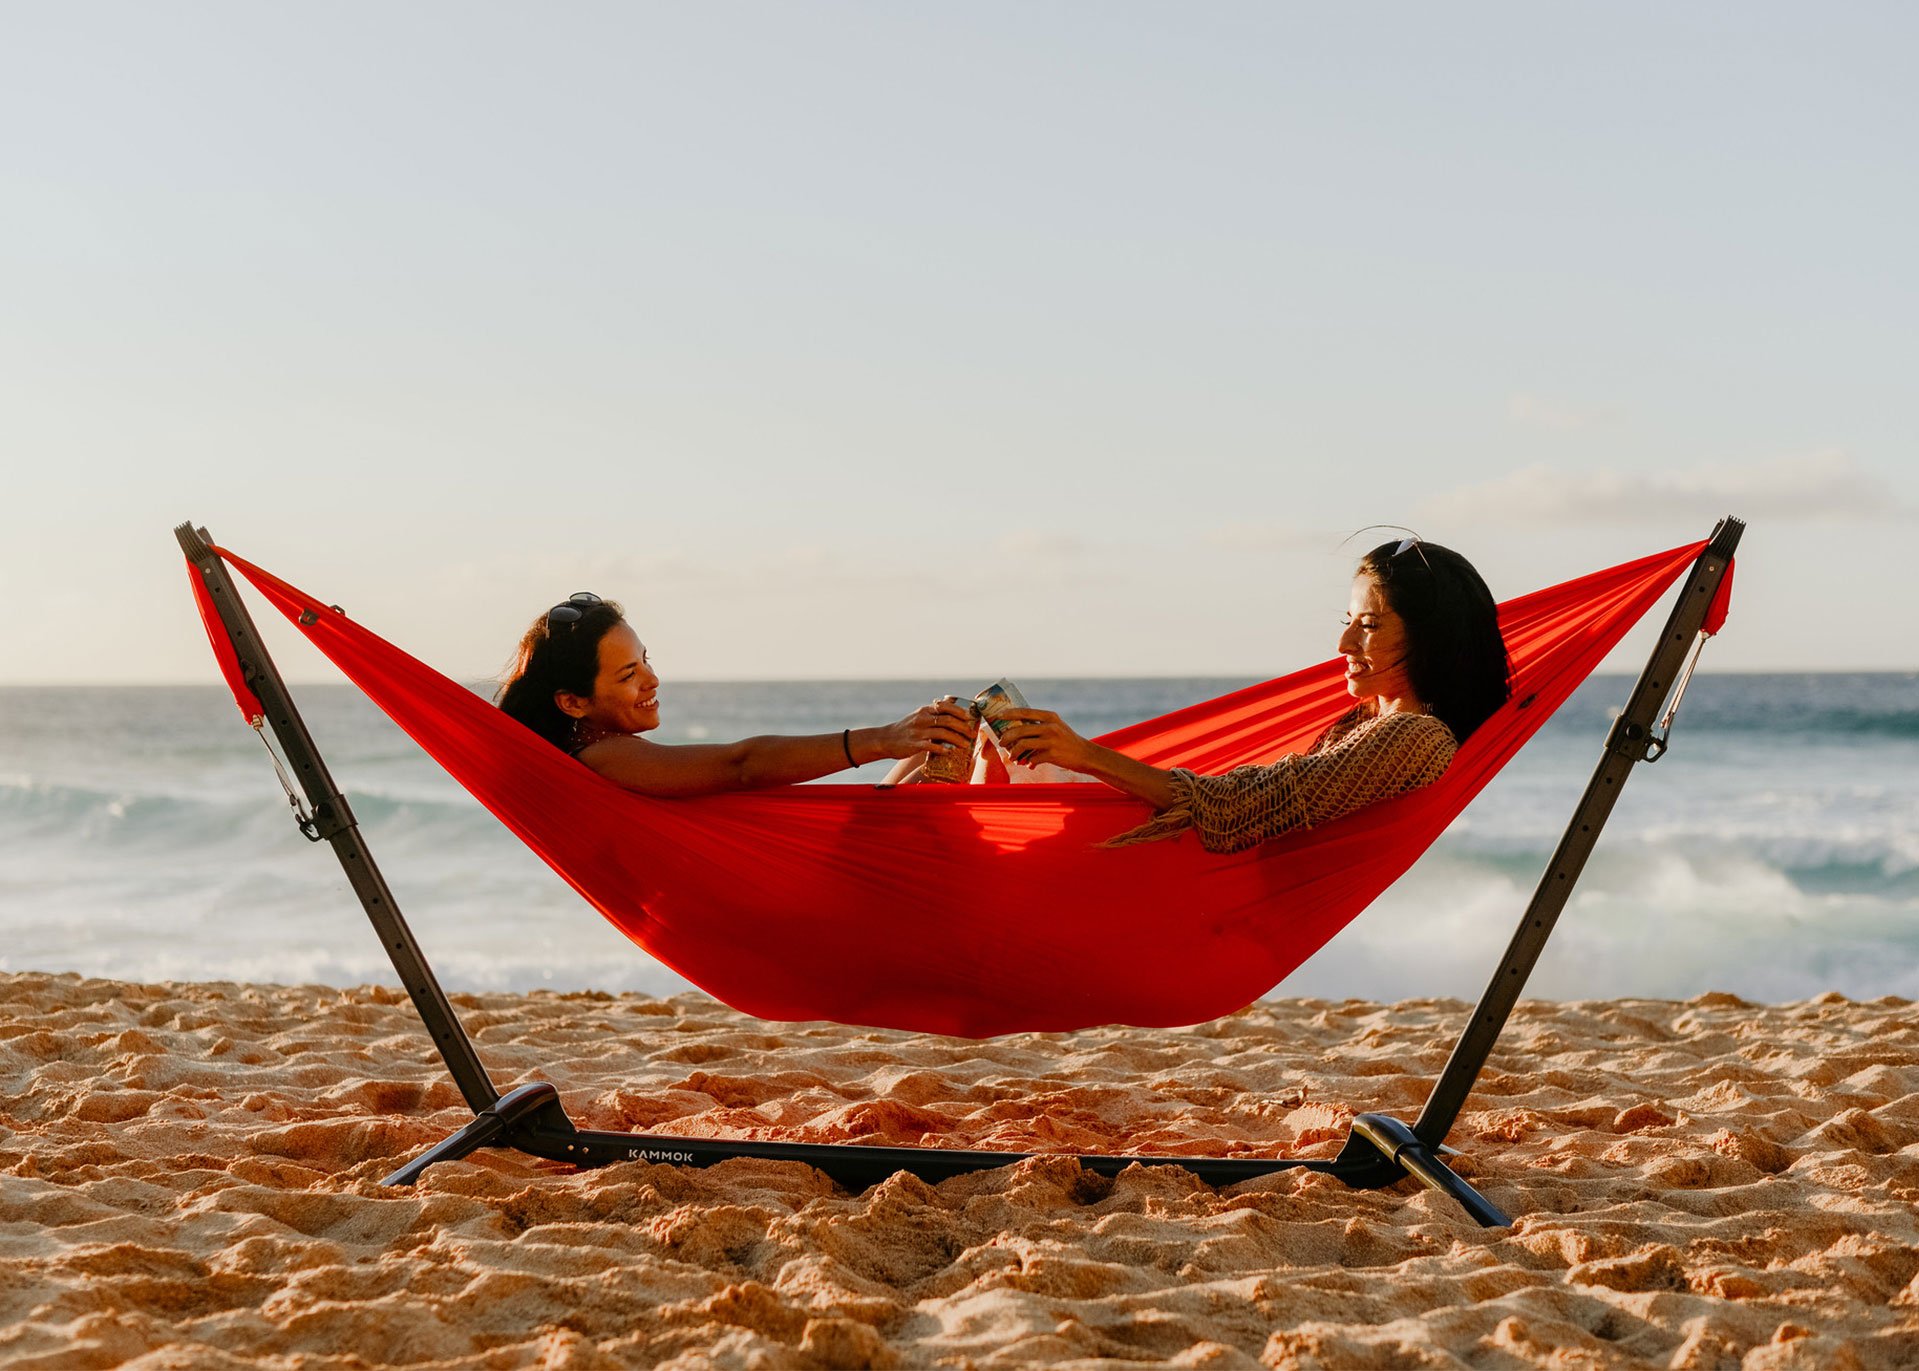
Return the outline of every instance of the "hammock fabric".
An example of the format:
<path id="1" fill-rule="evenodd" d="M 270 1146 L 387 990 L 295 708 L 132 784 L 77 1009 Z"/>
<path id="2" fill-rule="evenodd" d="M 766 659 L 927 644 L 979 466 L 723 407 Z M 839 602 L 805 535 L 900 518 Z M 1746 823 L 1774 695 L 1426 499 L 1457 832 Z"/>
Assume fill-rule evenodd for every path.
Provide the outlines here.
<path id="1" fill-rule="evenodd" d="M 1515 669 L 1514 698 L 1461 747 L 1446 774 L 1431 786 L 1230 856 L 1205 853 L 1194 836 L 1112 850 L 1097 844 L 1147 817 L 1141 803 L 1098 785 L 873 788 L 863 785 L 808 785 L 689 799 L 654 799 L 619 789 L 478 697 L 322 602 L 223 549 L 217 549 L 403 730 L 590 903 L 648 953 L 733 1007 L 772 1021 L 817 1019 L 977 1037 L 1118 1023 L 1163 1027 L 1204 1021 L 1238 1010 L 1278 984 L 1400 876 L 1701 553 L 1703 542 L 1652 555 L 1505 603 L 1500 615 Z M 1216 772 L 1302 750 L 1349 706 L 1340 658 L 1106 735 L 1099 741 L 1151 764 Z M 247 718 L 259 715 L 200 577 L 191 578 L 224 672 Z M 1711 633 L 1723 622 L 1728 576 L 1706 624 Z"/>

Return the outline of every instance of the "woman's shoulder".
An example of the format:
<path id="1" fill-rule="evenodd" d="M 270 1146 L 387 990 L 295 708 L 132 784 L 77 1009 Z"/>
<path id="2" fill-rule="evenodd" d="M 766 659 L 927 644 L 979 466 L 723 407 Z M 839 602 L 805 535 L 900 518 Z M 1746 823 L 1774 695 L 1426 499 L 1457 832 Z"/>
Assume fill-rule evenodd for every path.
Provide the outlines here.
<path id="1" fill-rule="evenodd" d="M 1314 742 L 1311 751 L 1317 752 L 1327 750 L 1352 737 L 1374 719 L 1369 703 L 1361 703 L 1350 708 L 1324 729 Z"/>

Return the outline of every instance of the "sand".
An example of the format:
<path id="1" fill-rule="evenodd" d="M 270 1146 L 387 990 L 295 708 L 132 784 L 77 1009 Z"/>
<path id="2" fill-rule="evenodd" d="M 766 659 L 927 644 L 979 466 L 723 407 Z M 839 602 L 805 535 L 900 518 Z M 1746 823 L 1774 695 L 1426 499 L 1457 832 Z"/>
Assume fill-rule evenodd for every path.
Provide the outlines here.
<path id="1" fill-rule="evenodd" d="M 436 1167 L 415 1187 L 381 1189 L 378 1178 L 464 1120 L 458 1098 L 397 991 L 215 984 L 150 985 L 20 973 L 0 977 L 0 1365 L 13 1368 L 1128 1366 L 1845 1368 L 1919 1366 L 1919 1012 L 1906 1000 L 1752 1006 L 1733 998 L 1522 1005 L 1453 1138 L 1463 1171 L 1519 1219 L 1510 1230 L 1481 1230 L 1444 1198 L 1408 1184 L 1368 1193 L 1301 1171 L 1217 1191 L 1178 1168 L 1138 1167 L 1104 1180 L 1061 1158 L 1030 1161 L 932 1186 L 903 1175 L 853 1195 L 801 1164 L 739 1161 L 701 1171 L 634 1162 L 584 1172 L 502 1151 Z M 963 1040 L 746 1019 L 705 998 L 539 994 L 455 997 L 497 1080 L 552 1079 L 581 1126 L 910 1145 L 1330 1156 L 1355 1107 L 1412 1115 L 1465 1010 L 1458 1002 L 1273 1001 L 1200 1028 Z"/>

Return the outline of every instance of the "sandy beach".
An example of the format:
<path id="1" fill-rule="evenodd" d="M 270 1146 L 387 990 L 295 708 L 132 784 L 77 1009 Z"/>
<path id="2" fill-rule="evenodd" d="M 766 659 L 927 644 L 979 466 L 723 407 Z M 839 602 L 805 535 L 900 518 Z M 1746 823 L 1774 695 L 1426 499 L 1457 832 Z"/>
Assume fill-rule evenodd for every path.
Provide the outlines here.
<path id="1" fill-rule="evenodd" d="M 803 1165 L 734 1161 L 705 1171 L 631 1162 L 585 1173 L 498 1151 L 433 1169 L 417 1187 L 381 1189 L 379 1176 L 462 1121 L 461 1105 L 407 1004 L 394 990 L 199 984 L 139 985 L 69 976 L 0 976 L 0 1363 L 10 1367 L 627 1367 L 1085 1366 L 1846 1368 L 1919 1365 L 1919 1014 L 1907 1000 L 1750 1005 L 1731 997 L 1522 1005 L 1453 1138 L 1461 1170 L 1519 1219 L 1510 1231 L 1481 1231 L 1446 1201 L 1409 1184 L 1369 1194 L 1299 1171 L 1218 1191 L 1176 1168 L 1134 1168 L 1112 1181 L 1045 1159 L 931 1186 L 904 1176 L 852 1195 Z M 538 994 L 455 997 L 497 1080 L 552 1079 L 582 1126 L 901 1145 L 1323 1156 L 1336 1151 L 1354 1107 L 1412 1114 L 1465 1008 L 1456 1002 L 1273 1001 L 1200 1028 L 972 1041 L 746 1019 L 705 998 Z"/>

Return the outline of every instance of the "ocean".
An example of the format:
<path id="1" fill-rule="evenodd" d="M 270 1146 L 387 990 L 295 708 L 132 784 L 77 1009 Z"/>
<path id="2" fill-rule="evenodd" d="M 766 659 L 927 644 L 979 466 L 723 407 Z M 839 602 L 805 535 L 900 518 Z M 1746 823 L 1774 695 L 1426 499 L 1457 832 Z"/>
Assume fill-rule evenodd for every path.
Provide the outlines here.
<path id="1" fill-rule="evenodd" d="M 1919 674 L 1710 674 L 1710 650 L 1663 759 L 1637 768 L 1527 991 L 1542 998 L 1689 997 L 1712 989 L 1772 1002 L 1837 991 L 1850 997 L 1919 996 Z M 221 688 L 0 688 L 0 970 L 68 971 L 133 980 L 228 980 L 345 985 L 397 982 L 329 849 L 299 836 L 264 749 Z M 679 991 L 686 983 L 619 936 L 347 685 L 295 687 L 295 695 L 411 925 L 448 988 Z M 1591 771 L 1629 678 L 1592 678 L 1412 871 L 1273 995 L 1382 999 L 1479 995 Z M 666 684 L 660 741 L 723 739 L 768 732 L 819 732 L 896 717 L 951 685 L 899 682 Z M 1028 697 L 1093 734 L 1247 684 L 1243 680 L 1139 679 L 1023 681 Z"/>

